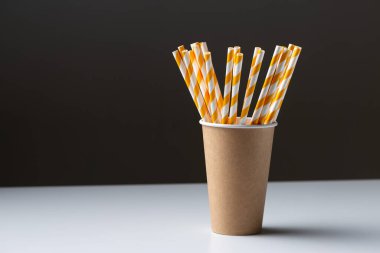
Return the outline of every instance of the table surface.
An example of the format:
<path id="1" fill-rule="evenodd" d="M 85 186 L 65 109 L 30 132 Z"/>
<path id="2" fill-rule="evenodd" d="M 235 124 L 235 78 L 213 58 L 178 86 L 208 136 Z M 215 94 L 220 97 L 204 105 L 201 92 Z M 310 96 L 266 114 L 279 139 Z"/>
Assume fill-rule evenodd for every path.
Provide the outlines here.
<path id="1" fill-rule="evenodd" d="M 24 253 L 33 252 L 43 253 L 76 252 L 166 252 L 215 252 L 219 253 L 230 252 L 293 252 L 380 252 L 380 180 L 364 180 L 362 181 L 326 181 L 270 183 L 268 187 L 263 233 L 255 236 L 225 236 L 212 233 L 210 227 L 206 184 L 112 186 L 42 187 L 18 188 L 0 188 L 0 253 L 20 252 Z"/>

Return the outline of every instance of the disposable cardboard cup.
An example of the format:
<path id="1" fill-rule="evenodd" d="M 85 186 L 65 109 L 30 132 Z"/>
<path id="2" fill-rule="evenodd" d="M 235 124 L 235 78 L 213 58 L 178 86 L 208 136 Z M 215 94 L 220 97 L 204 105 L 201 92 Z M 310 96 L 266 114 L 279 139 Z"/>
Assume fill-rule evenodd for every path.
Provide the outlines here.
<path id="1" fill-rule="evenodd" d="M 211 214 L 211 225 L 213 232 L 220 234 L 231 235 L 244 235 L 261 233 L 266 191 L 270 164 L 274 129 L 277 123 L 266 125 L 232 125 L 208 123 L 201 120 L 205 155 L 207 178 L 210 212 Z"/>

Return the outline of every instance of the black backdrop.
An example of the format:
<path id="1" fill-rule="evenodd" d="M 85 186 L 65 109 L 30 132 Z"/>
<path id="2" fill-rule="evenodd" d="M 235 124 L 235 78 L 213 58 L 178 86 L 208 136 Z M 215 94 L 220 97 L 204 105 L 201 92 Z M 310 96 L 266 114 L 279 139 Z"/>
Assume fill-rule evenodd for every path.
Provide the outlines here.
<path id="1" fill-rule="evenodd" d="M 207 41 L 212 52 L 219 79 L 223 80 L 226 50 L 228 46 L 240 45 L 245 56 L 242 91 L 245 87 L 249 62 L 255 45 L 267 50 L 264 65 L 265 71 L 276 44 L 294 43 L 304 47 L 280 116 L 274 146 L 270 179 L 275 180 L 380 178 L 380 169 L 378 163 L 379 124 L 380 36 L 378 12 L 380 5 L 374 1 L 289 0 L 219 1 L 162 1 L 142 0 L 136 1 L 64 0 L 14 0 L 1 2 L 0 83 L 0 185 L 40 185 L 193 182 L 205 181 L 205 173 L 201 129 L 198 123 L 198 116 L 171 54 L 179 44 L 189 44 L 196 41 Z"/>

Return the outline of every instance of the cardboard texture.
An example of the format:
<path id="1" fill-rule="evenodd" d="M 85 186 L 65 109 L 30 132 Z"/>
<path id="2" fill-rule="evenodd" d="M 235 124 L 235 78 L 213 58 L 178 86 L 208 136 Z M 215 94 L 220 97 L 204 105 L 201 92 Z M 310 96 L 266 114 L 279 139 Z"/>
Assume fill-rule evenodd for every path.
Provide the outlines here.
<path id="1" fill-rule="evenodd" d="M 207 177 L 210 210 L 211 214 L 211 222 L 212 230 L 216 233 L 228 235 L 243 235 L 256 234 L 261 232 L 265 200 L 266 190 L 268 178 L 275 124 L 265 128 L 258 128 L 253 126 L 248 128 L 228 128 L 202 125 Z"/>

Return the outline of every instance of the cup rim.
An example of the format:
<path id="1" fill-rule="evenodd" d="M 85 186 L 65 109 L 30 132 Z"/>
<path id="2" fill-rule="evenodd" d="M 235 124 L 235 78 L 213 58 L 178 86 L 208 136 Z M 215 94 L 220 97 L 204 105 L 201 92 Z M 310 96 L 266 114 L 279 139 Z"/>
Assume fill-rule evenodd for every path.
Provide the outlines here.
<path id="1" fill-rule="evenodd" d="M 262 125 L 243 125 L 227 124 L 213 123 L 204 121 L 204 119 L 201 119 L 199 122 L 201 125 L 206 126 L 219 128 L 223 128 L 240 129 L 253 129 L 266 128 L 270 128 L 275 127 L 279 124 L 276 122 L 274 122 L 270 124 Z"/>

